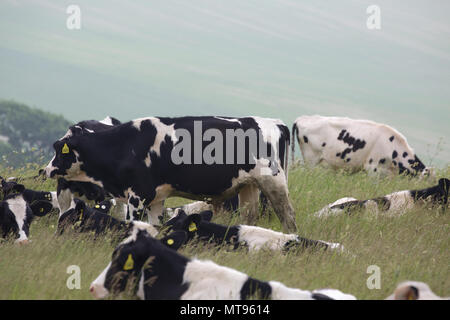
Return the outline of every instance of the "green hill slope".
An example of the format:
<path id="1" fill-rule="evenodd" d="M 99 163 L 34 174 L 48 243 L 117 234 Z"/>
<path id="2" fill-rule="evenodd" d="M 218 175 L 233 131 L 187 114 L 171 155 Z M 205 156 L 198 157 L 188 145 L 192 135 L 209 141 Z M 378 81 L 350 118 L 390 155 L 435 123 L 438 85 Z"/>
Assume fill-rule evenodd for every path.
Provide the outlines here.
<path id="1" fill-rule="evenodd" d="M 19 167 L 28 162 L 42 163 L 46 161 L 52 156 L 53 152 L 52 146 L 55 140 L 64 135 L 71 123 L 62 116 L 39 110 L 17 102 L 12 101 L 0 100 L 0 155 L 3 165 L 15 167 Z"/>

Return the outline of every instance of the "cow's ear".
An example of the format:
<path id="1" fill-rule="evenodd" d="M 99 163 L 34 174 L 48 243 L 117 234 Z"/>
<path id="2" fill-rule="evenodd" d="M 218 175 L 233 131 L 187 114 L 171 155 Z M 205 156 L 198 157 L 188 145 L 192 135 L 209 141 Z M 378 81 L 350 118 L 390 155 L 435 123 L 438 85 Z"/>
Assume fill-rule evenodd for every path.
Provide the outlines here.
<path id="1" fill-rule="evenodd" d="M 21 193 L 25 191 L 25 186 L 21 184 L 16 184 L 12 186 L 11 191 L 14 191 L 18 193 Z"/>
<path id="2" fill-rule="evenodd" d="M 199 213 L 200 217 L 201 215 L 202 221 L 206 221 L 210 222 L 212 218 L 213 214 L 213 212 L 209 210 L 205 211 L 203 211 Z"/>
<path id="3" fill-rule="evenodd" d="M 170 248 L 174 250 L 178 250 L 181 246 L 181 245 L 185 243 L 187 239 L 187 235 L 186 232 L 182 231 L 174 231 L 169 235 L 160 239 L 161 243 Z"/>
<path id="4" fill-rule="evenodd" d="M 181 218 L 187 217 L 187 215 L 184 210 L 180 209 L 178 209 L 178 213 L 177 213 L 176 217 Z"/>
<path id="5" fill-rule="evenodd" d="M 417 300 L 419 297 L 419 293 L 418 289 L 414 286 L 411 285 L 407 287 L 404 293 L 404 295 L 403 299 L 406 300 Z"/>
<path id="6" fill-rule="evenodd" d="M 52 209 L 53 207 L 51 203 L 47 201 L 39 200 L 40 201 L 36 201 L 31 204 L 30 207 L 34 215 L 42 217 L 49 213 Z"/>
<path id="7" fill-rule="evenodd" d="M 198 229 L 201 221 L 201 216 L 198 214 L 190 214 L 192 215 L 188 215 L 183 224 L 183 230 L 184 230 L 190 233 L 194 233 L 197 232 Z"/>

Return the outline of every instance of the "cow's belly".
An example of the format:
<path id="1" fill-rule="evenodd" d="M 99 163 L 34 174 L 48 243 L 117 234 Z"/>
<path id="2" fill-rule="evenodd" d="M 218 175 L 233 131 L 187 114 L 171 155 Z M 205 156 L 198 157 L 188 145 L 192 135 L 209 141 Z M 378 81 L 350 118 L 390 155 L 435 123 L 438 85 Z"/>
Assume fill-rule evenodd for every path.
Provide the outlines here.
<path id="1" fill-rule="evenodd" d="M 365 165 L 367 157 L 367 152 L 360 150 L 346 154 L 344 158 L 342 158 L 342 154 L 343 150 L 335 148 L 324 150 L 322 153 L 320 162 L 324 162 L 328 165 L 334 168 L 344 168 L 354 170 L 359 170 Z"/>
<path id="2" fill-rule="evenodd" d="M 172 174 L 167 183 L 171 185 L 173 189 L 172 195 L 177 195 L 185 197 L 189 194 L 191 199 L 201 199 L 195 195 L 203 196 L 219 196 L 225 193 L 231 193 L 233 192 L 242 185 L 250 183 L 254 175 L 256 170 L 247 168 L 232 168 L 229 166 L 205 166 L 202 168 L 197 168 L 190 166 L 185 166 L 185 168 L 177 171 L 180 174 Z"/>

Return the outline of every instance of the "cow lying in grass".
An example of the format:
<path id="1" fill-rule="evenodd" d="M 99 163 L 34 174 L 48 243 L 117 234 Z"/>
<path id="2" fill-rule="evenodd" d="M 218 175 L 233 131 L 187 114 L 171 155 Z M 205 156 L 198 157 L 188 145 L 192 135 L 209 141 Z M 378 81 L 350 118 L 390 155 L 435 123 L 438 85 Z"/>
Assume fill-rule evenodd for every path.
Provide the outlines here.
<path id="1" fill-rule="evenodd" d="M 82 200 L 75 198 L 74 201 L 76 203 L 75 207 L 68 210 L 62 215 L 60 217 L 58 221 L 58 233 L 61 234 L 68 228 L 84 233 L 93 232 L 95 236 L 103 235 L 107 232 L 115 232 L 116 240 L 121 241 L 138 230 L 143 230 L 152 236 L 156 236 L 158 232 L 155 227 L 147 223 L 139 221 L 134 221 L 127 223 L 116 219 L 107 214 L 100 211 L 103 207 L 99 204 L 92 208 L 86 205 Z M 187 236 L 184 231 L 175 231 L 160 240 L 167 245 L 177 248 L 186 242 Z"/>
<path id="2" fill-rule="evenodd" d="M 139 221 L 135 221 L 128 223 L 119 220 L 111 216 L 106 213 L 108 208 L 106 203 L 102 205 L 103 202 L 97 205 L 93 208 L 87 206 L 85 202 L 76 198 L 74 200 L 75 206 L 66 211 L 58 218 L 58 231 L 61 235 L 68 227 L 78 232 L 92 232 L 97 236 L 106 232 L 109 231 L 117 232 L 120 239 L 124 239 L 135 226 L 147 230 L 152 236 L 156 236 L 158 232 L 152 225 Z"/>
<path id="3" fill-rule="evenodd" d="M 426 283 L 422 282 L 412 281 L 406 281 L 399 284 L 395 290 L 393 294 L 386 298 L 386 300 L 449 300 L 450 297 L 441 297 L 435 294 Z"/>
<path id="4" fill-rule="evenodd" d="M 361 210 L 367 210 L 367 209 L 391 215 L 397 214 L 402 214 L 405 210 L 409 210 L 419 206 L 430 204 L 433 206 L 441 205 L 446 206 L 448 202 L 449 191 L 450 187 L 450 180 L 445 178 L 441 178 L 436 186 L 418 190 L 407 190 L 394 192 L 385 196 L 366 200 L 358 200 L 354 198 L 348 197 L 340 199 L 328 205 L 317 212 L 313 214 L 318 217 L 323 217 L 345 213 L 352 213 Z"/>
<path id="5" fill-rule="evenodd" d="M 36 191 L 29 189 L 24 188 L 21 192 L 25 200 L 30 204 L 36 201 L 47 201 L 51 203 L 54 208 L 59 210 L 59 206 L 56 194 L 56 192 Z M 18 183 L 14 181 L 8 181 L 0 177 L 1 183 L 1 188 L 3 196 L 4 197 L 17 192 L 16 185 L 17 187 Z"/>
<path id="6" fill-rule="evenodd" d="M 260 281 L 234 269 L 218 265 L 211 261 L 189 259 L 168 248 L 144 231 L 138 231 L 124 241 L 113 251 L 112 260 L 100 275 L 91 283 L 90 290 L 94 297 L 98 299 L 107 297 L 110 293 L 115 294 L 125 291 L 125 288 L 136 288 L 135 294 L 141 299 L 150 300 L 164 300 L 190 299 L 194 300 L 209 299 L 233 300 L 257 298 L 284 300 L 291 299 L 306 300 L 319 299 L 357 299 L 353 296 L 334 289 L 317 290 L 312 292 L 288 287 L 277 281 Z"/>
<path id="7" fill-rule="evenodd" d="M 188 241 L 196 237 L 203 241 L 212 241 L 218 245 L 226 243 L 234 246 L 235 249 L 241 246 L 247 247 L 251 251 L 256 251 L 265 248 L 272 250 L 292 250 L 296 248 L 319 248 L 343 251 L 343 246 L 337 243 L 332 243 L 319 240 L 312 240 L 301 237 L 295 234 L 286 234 L 268 229 L 255 226 L 243 225 L 226 226 L 210 222 L 212 211 L 206 211 L 199 214 L 186 215 L 186 212 L 180 211 L 177 216 L 168 221 L 166 225 L 171 227 L 174 230 L 181 230 L 186 231 L 188 235 L 187 239 Z"/>
<path id="8" fill-rule="evenodd" d="M 27 243 L 28 241 L 30 225 L 35 216 L 45 216 L 53 207 L 50 202 L 41 200 L 35 201 L 31 203 L 26 200 L 24 194 L 25 188 L 23 185 L 15 183 L 10 189 L 8 194 L 3 201 L 0 201 L 0 225 L 2 238 L 6 238 L 11 234 L 16 237 L 15 243 Z"/>

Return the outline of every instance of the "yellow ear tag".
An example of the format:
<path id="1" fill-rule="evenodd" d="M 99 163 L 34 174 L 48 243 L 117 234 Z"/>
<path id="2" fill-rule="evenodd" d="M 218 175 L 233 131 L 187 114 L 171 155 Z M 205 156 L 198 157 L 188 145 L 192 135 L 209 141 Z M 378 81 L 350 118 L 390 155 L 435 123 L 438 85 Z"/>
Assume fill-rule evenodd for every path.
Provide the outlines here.
<path id="1" fill-rule="evenodd" d="M 134 261 L 132 257 L 132 254 L 129 254 L 127 259 L 123 267 L 123 270 L 132 270 L 134 267 Z"/>
<path id="2" fill-rule="evenodd" d="M 85 209 L 81 209 L 80 212 L 80 216 L 79 220 L 81 221 L 83 216 L 84 210 Z"/>
<path id="3" fill-rule="evenodd" d="M 44 212 L 44 208 L 40 208 L 40 212 Z"/>
<path id="4" fill-rule="evenodd" d="M 96 206 L 95 204 L 95 208 L 100 208 L 100 205 L 98 203 Z"/>
<path id="5" fill-rule="evenodd" d="M 64 154 L 68 154 L 70 150 L 69 149 L 68 145 L 65 143 L 62 149 L 62 153 Z"/>
<path id="6" fill-rule="evenodd" d="M 173 245 L 174 241 L 173 239 L 168 239 L 167 242 L 168 245 Z"/>
<path id="7" fill-rule="evenodd" d="M 190 231 L 188 232 L 193 232 L 197 230 L 197 227 L 195 223 L 193 222 L 191 222 L 188 229 Z"/>

